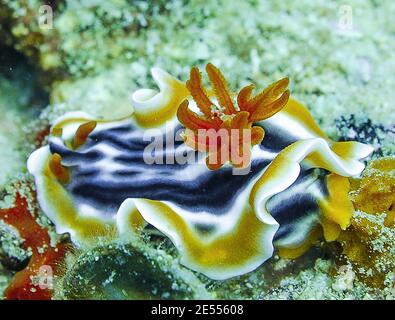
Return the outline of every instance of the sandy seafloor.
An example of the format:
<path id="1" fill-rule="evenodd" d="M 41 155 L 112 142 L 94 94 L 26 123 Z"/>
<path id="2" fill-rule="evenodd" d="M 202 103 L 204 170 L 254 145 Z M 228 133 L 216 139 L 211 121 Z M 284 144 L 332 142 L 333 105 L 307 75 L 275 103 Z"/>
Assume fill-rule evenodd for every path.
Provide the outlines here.
<path id="1" fill-rule="evenodd" d="M 0 0 L 0 208 L 12 206 L 12 182 L 30 179 L 26 167 L 27 156 L 35 149 L 34 136 L 55 118 L 69 110 L 82 110 L 106 118 L 117 118 L 131 113 L 130 95 L 135 89 L 154 85 L 149 72 L 151 67 L 158 66 L 185 81 L 192 65 L 202 66 L 211 61 L 223 71 L 234 89 L 251 82 L 261 88 L 285 75 L 290 77 L 292 95 L 306 104 L 321 127 L 334 139 L 352 139 L 375 145 L 376 151 L 371 159 L 394 156 L 395 92 L 395 2 L 390 0 L 301 1 L 237 1 L 215 0 L 171 1 L 84 0 L 52 1 L 54 17 L 52 28 L 41 27 L 38 21 L 40 0 Z M 147 236 L 137 248 L 162 266 L 163 274 L 157 272 L 154 282 L 161 283 L 161 278 L 174 273 L 183 274 L 166 290 L 166 284 L 159 288 L 158 297 L 169 298 L 177 286 L 178 298 L 189 297 L 192 290 L 195 297 L 246 299 L 394 299 L 395 234 L 394 227 L 382 227 L 382 212 L 367 217 L 381 226 L 377 234 L 364 238 L 377 265 L 365 266 L 355 256 L 344 254 L 344 243 L 330 244 L 319 242 L 306 255 L 294 260 L 282 259 L 276 256 L 252 273 L 226 281 L 213 281 L 199 274 L 193 274 L 178 264 L 177 254 L 169 241 L 157 236 Z M 61 277 L 55 286 L 55 298 L 120 298 L 145 297 L 144 287 L 121 283 L 126 279 L 117 276 L 116 264 L 94 287 L 106 288 L 85 292 L 78 282 L 68 283 L 68 279 L 89 277 L 89 271 L 104 266 L 94 262 L 109 256 L 116 257 L 130 249 L 130 245 L 98 243 L 102 247 L 77 249 L 68 258 Z M 0 293 L 7 286 L 16 270 L 26 263 L 29 253 L 20 248 L 21 241 L 12 229 L 0 224 Z M 355 220 L 367 213 L 356 211 Z M 389 192 L 393 194 L 393 179 Z M 42 216 L 42 223 L 49 224 Z"/>

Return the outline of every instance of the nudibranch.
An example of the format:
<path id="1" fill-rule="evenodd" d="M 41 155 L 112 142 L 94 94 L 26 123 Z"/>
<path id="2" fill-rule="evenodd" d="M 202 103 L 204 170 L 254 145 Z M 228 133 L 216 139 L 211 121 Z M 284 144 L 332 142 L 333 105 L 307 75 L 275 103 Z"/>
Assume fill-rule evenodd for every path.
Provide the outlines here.
<path id="1" fill-rule="evenodd" d="M 252 271 L 272 256 L 275 248 L 281 256 L 293 258 L 301 255 L 321 234 L 328 241 L 336 240 L 341 230 L 349 225 L 353 207 L 348 197 L 349 181 L 347 177 L 358 175 L 364 168 L 362 160 L 374 150 L 371 146 L 356 142 L 337 142 L 330 140 L 314 121 L 307 108 L 290 96 L 286 77 L 252 97 L 253 85 L 243 88 L 236 98 L 231 94 L 223 76 L 211 63 L 206 68 L 213 90 L 204 90 L 199 69 L 193 68 L 186 85 L 159 68 L 152 68 L 152 75 L 160 90 L 138 89 L 132 96 L 133 113 L 128 117 L 114 121 L 101 120 L 81 112 L 68 113 L 53 122 L 47 145 L 35 151 L 28 160 L 28 169 L 35 179 L 38 199 L 43 211 L 55 225 L 58 233 L 69 233 L 73 242 L 79 246 L 110 234 L 119 237 L 135 236 L 148 225 L 157 229 L 171 240 L 179 251 L 181 263 L 213 279 L 225 279 Z M 199 144 L 194 135 L 199 129 L 221 129 L 233 128 L 250 130 L 251 138 L 247 152 L 249 165 L 232 162 L 229 157 L 212 166 L 206 159 L 212 152 L 210 143 Z"/>

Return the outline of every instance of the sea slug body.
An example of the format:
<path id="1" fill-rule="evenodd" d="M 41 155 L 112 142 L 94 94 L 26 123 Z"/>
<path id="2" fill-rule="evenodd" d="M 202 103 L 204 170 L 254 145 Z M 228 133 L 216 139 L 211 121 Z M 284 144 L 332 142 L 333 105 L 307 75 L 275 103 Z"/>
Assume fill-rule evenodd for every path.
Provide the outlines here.
<path id="1" fill-rule="evenodd" d="M 250 148 L 248 174 L 235 174 L 234 167 L 228 163 L 221 163 L 214 171 L 206 165 L 207 152 L 195 149 L 185 142 L 183 127 L 190 122 L 181 117 L 189 110 L 199 111 L 200 101 L 191 85 L 197 69 L 191 73 L 191 79 L 186 85 L 159 68 L 154 68 L 151 72 L 160 90 L 140 89 L 131 96 L 134 112 L 129 117 L 115 121 L 98 120 L 86 113 L 72 112 L 58 118 L 52 126 L 48 144 L 35 151 L 28 160 L 28 169 L 35 179 L 38 199 L 42 209 L 55 225 L 58 233 L 70 233 L 73 242 L 79 245 L 97 240 L 98 236 L 113 234 L 117 236 L 133 236 L 149 223 L 169 237 L 179 251 L 182 264 L 213 279 L 225 279 L 252 271 L 273 255 L 274 247 L 285 257 L 295 257 L 303 253 L 322 232 L 327 241 L 335 240 L 342 229 L 348 227 L 353 210 L 352 204 L 348 198 L 349 181 L 347 177 L 358 175 L 365 167 L 360 161 L 373 151 L 372 147 L 356 142 L 336 142 L 329 139 L 320 129 L 304 105 L 291 98 L 282 81 L 279 104 L 273 106 L 273 114 L 262 120 L 250 117 L 243 125 L 255 129 L 259 136 Z M 210 80 L 215 83 L 211 104 L 219 110 L 229 110 L 224 121 L 240 110 L 226 97 L 224 82 L 213 81 L 213 73 L 222 81 L 222 76 L 218 70 L 208 67 Z M 180 105 L 185 109 L 177 115 Z M 165 148 L 155 148 L 161 142 Z"/>

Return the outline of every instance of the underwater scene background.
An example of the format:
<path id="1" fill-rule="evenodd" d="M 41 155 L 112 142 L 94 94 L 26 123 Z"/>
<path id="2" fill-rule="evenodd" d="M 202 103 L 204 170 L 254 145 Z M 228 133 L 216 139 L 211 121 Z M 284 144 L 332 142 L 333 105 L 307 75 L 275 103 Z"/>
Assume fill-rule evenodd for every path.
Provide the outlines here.
<path id="1" fill-rule="evenodd" d="M 0 0 L 0 297 L 7 299 L 395 299 L 395 22 L 395 3 L 389 0 L 299 1 L 156 0 L 152 1 L 118 0 L 70 0 L 52 1 L 26 0 Z M 236 92 L 251 83 L 264 94 L 273 82 L 285 100 L 274 106 L 271 99 L 264 107 L 283 108 L 279 116 L 255 119 L 264 134 L 251 151 L 253 175 L 243 180 L 230 180 L 224 167 L 214 171 L 203 168 L 201 172 L 217 172 L 220 178 L 214 178 L 202 186 L 207 196 L 183 184 L 184 171 L 175 186 L 172 180 L 159 190 L 155 178 L 173 174 L 173 169 L 151 173 L 146 167 L 139 181 L 133 171 L 117 173 L 111 177 L 119 184 L 106 185 L 106 169 L 100 171 L 102 180 L 88 180 L 99 160 L 115 158 L 105 147 L 112 144 L 127 155 L 139 148 L 139 141 L 134 134 L 150 127 L 160 127 L 160 120 L 177 118 L 175 113 L 183 100 L 191 95 L 201 109 L 204 99 L 196 99 L 201 85 L 194 67 L 204 70 L 205 65 L 214 92 L 207 91 L 212 104 L 224 105 L 226 88 L 218 94 L 224 75 L 230 88 Z M 277 161 L 281 173 L 265 180 L 262 164 L 274 163 L 260 154 L 279 154 L 285 145 L 307 139 L 302 133 L 291 131 L 295 122 L 303 129 L 314 131 L 321 145 L 301 166 L 301 174 L 287 192 L 264 203 L 272 217 L 268 218 L 262 210 L 255 214 L 254 199 L 263 195 L 249 182 L 273 183 L 267 189 L 274 190 L 292 170 L 288 163 Z M 235 195 L 242 195 L 241 207 L 251 202 L 251 212 L 243 213 L 250 218 L 244 231 L 229 222 L 237 204 L 228 204 L 232 187 Z M 177 125 L 189 128 L 198 122 L 184 107 L 184 115 L 179 110 Z M 220 234 L 226 228 L 225 246 L 204 246 L 199 244 Z M 158 102 L 148 105 L 140 98 L 156 90 Z M 315 186 L 305 194 L 297 188 L 311 177 Z M 318 224 L 308 229 L 306 220 L 293 218 L 297 214 L 304 214 Z M 159 217 L 178 212 L 183 219 L 164 221 Z M 237 102 L 239 107 L 258 100 L 242 98 L 240 90 Z M 201 220 L 190 214 L 200 210 L 208 210 Z M 199 236 L 198 240 L 186 240 L 185 231 Z M 207 75 L 202 72 L 200 79 L 208 89 Z M 134 157 L 118 161 L 133 166 Z M 125 189 L 120 187 L 127 175 L 131 177 Z M 199 117 L 204 126 L 213 119 Z M 181 203 L 180 208 L 169 205 L 173 200 Z M 289 241 L 298 237 L 303 239 L 290 246 Z M 281 238 L 283 233 L 293 235 L 293 239 Z M 292 158 L 291 152 L 282 157 L 287 161 Z M 154 111 L 147 117 L 144 107 Z M 124 201 L 127 194 L 135 203 Z M 225 256 L 233 251 L 232 259 Z"/>

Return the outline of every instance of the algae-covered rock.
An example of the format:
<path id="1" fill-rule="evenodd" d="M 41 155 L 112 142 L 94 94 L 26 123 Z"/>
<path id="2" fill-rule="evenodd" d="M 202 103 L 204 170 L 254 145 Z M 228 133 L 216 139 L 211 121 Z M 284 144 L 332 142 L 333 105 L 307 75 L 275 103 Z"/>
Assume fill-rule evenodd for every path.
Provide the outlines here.
<path id="1" fill-rule="evenodd" d="M 261 298 L 273 300 L 309 300 L 313 299 L 324 300 L 348 300 L 355 299 L 359 300 L 364 299 L 366 300 L 378 298 L 393 298 L 392 292 L 388 290 L 380 292 L 376 292 L 361 282 L 356 279 L 355 274 L 352 267 L 348 265 L 343 265 L 337 268 L 333 261 L 317 259 L 314 266 L 301 271 L 295 275 L 294 274 L 283 277 L 279 285 L 273 288 L 266 293 Z"/>
<path id="2" fill-rule="evenodd" d="M 171 299 L 206 299 L 210 298 L 202 283 L 189 271 L 183 268 L 168 255 L 161 250 L 154 249 L 140 244 L 118 244 L 114 243 L 97 247 L 82 254 L 69 266 L 58 290 L 59 297 L 70 299 Z"/>
<path id="3" fill-rule="evenodd" d="M 395 126 L 393 123 L 390 125 L 384 125 L 380 123 L 373 123 L 372 120 L 364 116 L 360 114 L 352 114 L 345 116 L 343 115 L 339 118 L 335 120 L 335 124 L 340 141 L 350 141 L 352 140 L 370 144 L 375 150 L 372 156 L 374 158 L 392 155 L 395 151 Z"/>
<path id="4" fill-rule="evenodd" d="M 131 95 L 140 85 L 145 85 L 137 82 L 147 77 L 147 69 L 136 63 L 126 64 L 120 64 L 113 67 L 96 75 L 73 80 L 72 79 L 56 83 L 51 93 L 51 102 L 55 105 L 62 105 L 69 110 L 84 111 L 97 117 L 101 117 L 105 119 L 118 119 L 129 115 L 134 112 L 131 103 Z M 62 114 L 65 110 L 59 110 L 58 116 Z"/>
<path id="5" fill-rule="evenodd" d="M 388 288 L 395 287 L 395 212 L 394 208 L 395 202 L 395 158 L 391 157 L 387 157 L 372 162 L 365 170 L 361 179 L 353 180 L 353 188 L 351 195 L 356 211 L 349 227 L 346 231 L 341 234 L 339 241 L 341 242 L 344 256 L 348 260 L 355 266 L 356 274 L 370 286 L 378 288 Z"/>
<path id="6" fill-rule="evenodd" d="M 0 5 L 0 17 L 3 22 L 2 32 L 8 43 L 12 43 L 16 49 L 28 56 L 54 79 L 66 78 L 70 76 L 81 76 L 108 68 L 114 60 L 123 60 L 132 58 L 135 54 L 131 53 L 136 51 L 137 44 L 134 39 L 139 35 L 141 29 L 147 28 L 151 19 L 166 12 L 165 1 L 160 0 L 148 2 L 142 1 L 111 0 L 107 1 L 92 0 L 50 1 L 46 2 L 32 0 L 1 0 Z"/>

